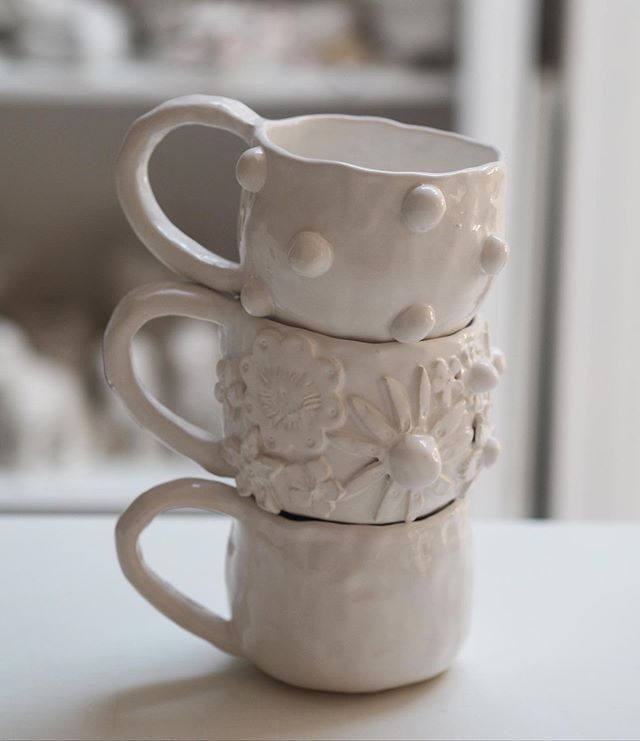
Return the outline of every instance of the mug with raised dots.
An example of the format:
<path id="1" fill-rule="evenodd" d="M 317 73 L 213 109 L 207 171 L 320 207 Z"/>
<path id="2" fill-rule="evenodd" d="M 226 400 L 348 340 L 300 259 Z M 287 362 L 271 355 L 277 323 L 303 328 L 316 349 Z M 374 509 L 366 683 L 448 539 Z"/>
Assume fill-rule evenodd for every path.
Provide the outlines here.
<path id="1" fill-rule="evenodd" d="M 118 191 L 125 212 L 138 237 L 163 263 L 188 279 L 223 292 L 239 294 L 245 311 L 254 316 L 271 318 L 328 335 L 358 340 L 414 342 L 450 334 L 468 325 L 509 255 L 503 236 L 503 200 L 504 164 L 498 151 L 491 147 L 452 133 L 370 117 L 322 114 L 266 121 L 242 103 L 221 97 L 194 95 L 168 101 L 136 121 L 127 135 L 117 166 Z M 199 124 L 230 131 L 247 141 L 248 148 L 237 162 L 236 175 L 242 187 L 239 226 L 239 265 L 204 248 L 174 225 L 160 208 L 148 179 L 148 162 L 155 147 L 172 129 L 189 124 Z"/>
<path id="2" fill-rule="evenodd" d="M 482 468 L 495 462 L 500 449 L 490 421 L 491 394 L 504 368 L 502 355 L 491 347 L 486 324 L 479 317 L 454 334 L 413 343 L 371 343 L 332 337 L 246 314 L 237 300 L 199 285 L 183 283 L 167 283 L 138 288 L 122 300 L 111 319 L 105 337 L 105 369 L 110 383 L 139 422 L 166 444 L 216 474 L 235 477 L 239 495 L 252 496 L 262 509 L 339 522 L 378 524 L 412 521 L 434 512 L 466 494 Z M 179 417 L 153 397 L 133 370 L 132 346 L 135 335 L 148 321 L 167 316 L 180 316 L 212 322 L 220 327 L 222 359 L 218 362 L 216 395 L 222 406 L 224 435 L 217 437 Z"/>

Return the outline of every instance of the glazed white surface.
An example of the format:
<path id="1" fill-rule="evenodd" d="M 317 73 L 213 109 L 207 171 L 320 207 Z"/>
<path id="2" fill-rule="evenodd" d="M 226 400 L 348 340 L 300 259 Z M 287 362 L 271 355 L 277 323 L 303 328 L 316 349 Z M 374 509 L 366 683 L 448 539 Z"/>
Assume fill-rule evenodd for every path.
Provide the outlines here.
<path id="1" fill-rule="evenodd" d="M 120 565 L 130 582 L 154 606 L 178 624 L 228 653 L 247 657 L 267 673 L 292 685 L 319 690 L 352 693 L 378 691 L 420 681 L 441 674 L 451 663 L 468 633 L 471 608 L 471 544 L 466 502 L 460 501 L 421 521 L 387 526 L 348 525 L 315 521 L 296 521 L 262 511 L 253 501 L 240 499 L 230 486 L 199 479 L 184 479 L 157 486 L 138 497 L 119 520 L 115 534 Z M 234 522 L 227 549 L 226 570 L 231 616 L 227 621 L 183 596 L 147 567 L 138 544 L 140 533 L 159 514 L 172 509 L 188 507 L 232 515 Z"/>
<path id="2" fill-rule="evenodd" d="M 0 737 L 25 741 L 33 739 L 315 739 L 513 739 L 638 738 L 637 676 L 640 669 L 640 644 L 637 639 L 640 590 L 636 567 L 640 559 L 639 525 L 509 522 L 478 522 L 474 524 L 475 577 L 473 626 L 468 640 L 450 670 L 435 680 L 384 693 L 349 696 L 298 690 L 269 678 L 246 660 L 230 658 L 183 631 L 150 607 L 123 578 L 113 554 L 114 517 L 104 515 L 0 516 L 0 560 L 3 564 L 2 657 L 0 664 Z M 214 610 L 227 614 L 223 567 L 230 521 L 222 518 L 169 515 L 159 519 L 144 536 L 143 547 L 152 566 L 167 579 Z"/>
<path id="3" fill-rule="evenodd" d="M 412 343 L 366 343 L 334 338 L 249 316 L 237 301 L 201 286 L 168 283 L 142 287 L 129 294 L 117 308 L 105 334 L 105 366 L 108 378 L 138 421 L 168 445 L 191 458 L 215 474 L 235 475 L 240 495 L 253 495 L 261 507 L 272 512 L 283 511 L 340 522 L 387 523 L 413 520 L 434 511 L 467 492 L 483 467 L 494 462 L 500 449 L 490 423 L 491 392 L 505 366 L 501 354 L 492 350 L 485 324 L 479 319 L 453 335 Z M 224 440 L 177 417 L 149 395 L 134 372 L 131 351 L 134 334 L 151 319 L 174 314 L 212 322 L 221 326 L 221 352 L 216 393 L 224 411 Z"/>
<path id="4" fill-rule="evenodd" d="M 215 96 L 187 96 L 166 102 L 135 122 L 127 136 L 117 166 L 117 185 L 123 209 L 139 238 L 159 259 L 184 277 L 218 290 L 240 293 L 244 308 L 252 315 L 269 317 L 334 336 L 373 341 L 412 341 L 449 334 L 465 326 L 473 318 L 509 252 L 502 239 L 504 165 L 496 149 L 455 134 L 368 117 L 322 115 L 267 121 L 239 102 Z M 209 252 L 170 222 L 155 199 L 146 168 L 154 148 L 172 129 L 192 123 L 231 131 L 245 140 L 250 147 L 238 160 L 237 177 L 244 190 L 240 207 L 239 266 Z M 292 245 L 306 237 L 306 248 L 292 251 Z"/>

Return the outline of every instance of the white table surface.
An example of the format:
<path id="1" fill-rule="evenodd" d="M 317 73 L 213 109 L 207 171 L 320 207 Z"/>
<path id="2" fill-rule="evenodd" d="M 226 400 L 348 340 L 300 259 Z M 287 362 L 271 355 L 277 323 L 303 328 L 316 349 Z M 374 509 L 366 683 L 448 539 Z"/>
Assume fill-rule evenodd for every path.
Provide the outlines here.
<path id="1" fill-rule="evenodd" d="M 4 515 L 0 520 L 0 739 L 637 739 L 640 735 L 640 525 L 482 523 L 476 524 L 476 594 L 474 626 L 469 641 L 451 670 L 433 681 L 376 695 L 343 696 L 293 689 L 263 675 L 246 661 L 228 657 L 170 623 L 141 599 L 120 575 L 115 559 L 112 532 L 115 518 L 107 515 Z M 223 610 L 222 564 L 228 521 L 218 518 L 172 515 L 160 519 L 143 538 L 150 563 L 197 599 Z"/>

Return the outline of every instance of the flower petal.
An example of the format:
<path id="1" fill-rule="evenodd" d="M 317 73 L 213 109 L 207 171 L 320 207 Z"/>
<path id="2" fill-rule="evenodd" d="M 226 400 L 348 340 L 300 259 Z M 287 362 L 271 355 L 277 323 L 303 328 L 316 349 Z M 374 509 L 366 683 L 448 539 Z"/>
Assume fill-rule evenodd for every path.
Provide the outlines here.
<path id="1" fill-rule="evenodd" d="M 405 522 L 412 522 L 423 513 L 424 497 L 420 491 L 407 491 L 407 500 L 406 507 Z"/>
<path id="2" fill-rule="evenodd" d="M 372 485 L 376 483 L 385 476 L 385 468 L 380 462 L 376 461 L 360 469 L 349 481 L 345 487 L 345 495 L 342 499 L 345 501 L 359 494 Z"/>
<path id="3" fill-rule="evenodd" d="M 277 459 L 271 458 L 267 456 L 261 456 L 253 462 L 254 469 L 257 475 L 265 481 L 271 481 L 283 468 L 283 462 Z"/>
<path id="4" fill-rule="evenodd" d="M 354 436 L 340 433 L 336 433 L 329 436 L 330 441 L 343 451 L 351 455 L 372 458 L 378 458 L 384 454 L 384 450 L 378 443 Z"/>
<path id="5" fill-rule="evenodd" d="M 372 404 L 362 397 L 356 396 L 350 397 L 350 404 L 356 418 L 361 424 L 366 429 L 379 440 L 387 445 L 392 444 L 398 434 L 389 423 L 385 416 Z"/>
<path id="6" fill-rule="evenodd" d="M 394 501 L 394 497 L 398 492 L 398 485 L 390 478 L 383 487 L 382 495 L 374 518 L 376 522 L 389 519 L 388 510 L 398 503 Z"/>
<path id="7" fill-rule="evenodd" d="M 426 427 L 427 419 L 430 407 L 431 387 L 428 372 L 424 366 L 420 366 L 419 392 L 418 395 L 419 406 L 418 415 L 418 428 L 422 428 Z"/>
<path id="8" fill-rule="evenodd" d="M 439 443 L 445 441 L 449 435 L 457 429 L 463 419 L 465 411 L 465 401 L 463 399 L 446 412 L 432 427 L 431 433 Z"/>
<path id="9" fill-rule="evenodd" d="M 411 427 L 411 414 L 409 397 L 406 390 L 402 384 L 394 378 L 386 375 L 384 378 L 395 413 L 396 421 L 400 432 L 407 432 Z"/>
<path id="10" fill-rule="evenodd" d="M 278 514 L 282 509 L 276 498 L 275 493 L 266 489 L 261 489 L 253 495 L 262 509 L 273 514 Z"/>
<path id="11" fill-rule="evenodd" d="M 257 427 L 252 427 L 247 433 L 241 443 L 241 449 L 242 457 L 246 460 L 250 460 L 257 457 L 259 452 L 259 431 Z"/>
<path id="12" fill-rule="evenodd" d="M 322 457 L 307 462 L 305 465 L 305 469 L 310 479 L 316 483 L 325 481 L 331 477 L 332 473 L 331 467 L 326 458 Z"/>
<path id="13" fill-rule="evenodd" d="M 442 439 L 439 448 L 443 462 L 455 460 L 468 453 L 473 435 L 471 428 L 466 425 L 461 425 L 444 439 Z"/>
<path id="14" fill-rule="evenodd" d="M 341 485 L 335 480 L 331 479 L 320 482 L 316 487 L 312 493 L 312 497 L 317 500 L 322 500 L 335 503 L 339 499 L 342 492 L 343 491 Z"/>

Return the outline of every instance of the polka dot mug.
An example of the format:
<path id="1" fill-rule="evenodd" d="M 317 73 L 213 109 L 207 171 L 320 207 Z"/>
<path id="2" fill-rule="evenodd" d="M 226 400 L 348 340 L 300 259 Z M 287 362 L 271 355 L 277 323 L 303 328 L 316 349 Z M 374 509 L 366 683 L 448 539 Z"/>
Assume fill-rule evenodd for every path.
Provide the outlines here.
<path id="1" fill-rule="evenodd" d="M 136 121 L 128 133 L 117 165 L 117 183 L 122 206 L 139 239 L 166 265 L 191 280 L 220 291 L 239 294 L 245 311 L 254 316 L 267 317 L 329 335 L 357 340 L 414 342 L 455 332 L 469 323 L 509 255 L 503 236 L 503 196 L 504 164 L 496 149 L 452 133 L 370 117 L 321 114 L 277 120 L 264 120 L 241 102 L 215 96 L 192 95 L 168 101 Z M 234 132 L 249 145 L 237 163 L 236 176 L 243 189 L 240 208 L 239 265 L 210 252 L 174 225 L 160 208 L 148 179 L 148 162 L 156 146 L 172 129 L 189 124 L 199 124 Z"/>

